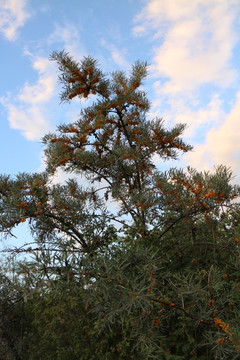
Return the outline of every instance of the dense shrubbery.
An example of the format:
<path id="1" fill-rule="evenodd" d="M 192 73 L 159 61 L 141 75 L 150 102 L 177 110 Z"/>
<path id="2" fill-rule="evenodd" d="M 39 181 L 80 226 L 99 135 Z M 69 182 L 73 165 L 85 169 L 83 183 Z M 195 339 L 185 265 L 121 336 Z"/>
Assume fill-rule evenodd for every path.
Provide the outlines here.
<path id="1" fill-rule="evenodd" d="M 171 130 L 165 129 L 161 119 L 148 120 L 149 102 L 141 86 L 147 74 L 147 64 L 136 62 L 129 77 L 122 72 L 116 72 L 109 78 L 103 74 L 94 60 L 88 57 L 77 63 L 65 52 L 52 54 L 52 59 L 58 62 L 61 73 L 60 79 L 64 87 L 61 100 L 68 101 L 75 97 L 84 98 L 96 96 L 96 101 L 81 111 L 80 118 L 73 124 L 59 125 L 56 134 L 47 134 L 44 139 L 47 163 L 46 172 L 37 174 L 20 174 L 13 179 L 7 176 L 1 176 L 0 183 L 1 205 L 1 232 L 11 236 L 12 229 L 20 223 L 28 221 L 35 243 L 23 249 L 31 255 L 31 261 L 15 263 L 14 269 L 2 268 L 0 292 L 0 340 L 2 359 L 103 359 L 161 359 L 165 360 L 208 359 L 238 359 L 240 355 L 239 308 L 239 264 L 240 223 L 238 198 L 239 187 L 231 185 L 231 172 L 223 166 L 218 167 L 214 174 L 199 172 L 190 168 L 185 171 L 174 169 L 162 173 L 153 161 L 153 155 L 161 161 L 177 158 L 178 152 L 186 152 L 192 148 L 180 139 L 185 126 L 177 125 Z M 69 179 L 64 185 L 54 185 L 50 180 L 58 168 L 84 178 L 84 187 L 76 180 Z"/>

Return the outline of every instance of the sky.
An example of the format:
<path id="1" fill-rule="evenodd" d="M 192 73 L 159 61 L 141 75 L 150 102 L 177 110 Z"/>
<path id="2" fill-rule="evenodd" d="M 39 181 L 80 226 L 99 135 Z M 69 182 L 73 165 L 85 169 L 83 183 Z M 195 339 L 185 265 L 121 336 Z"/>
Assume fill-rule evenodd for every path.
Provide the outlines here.
<path id="1" fill-rule="evenodd" d="M 55 129 L 57 125 L 77 120 L 81 105 L 78 101 L 73 101 L 69 104 L 60 104 L 57 65 L 48 58 L 53 51 L 67 50 L 77 61 L 88 54 L 98 60 L 104 72 L 110 73 L 118 69 L 128 72 L 136 60 L 148 61 L 149 66 L 149 76 L 145 83 L 145 88 L 152 105 L 149 117 L 153 119 L 157 116 L 163 118 L 166 126 L 170 127 L 179 122 L 187 125 L 183 138 L 193 146 L 194 150 L 181 157 L 178 163 L 172 165 L 185 167 L 189 165 L 199 170 L 212 170 L 216 165 L 224 164 L 231 168 L 238 184 L 240 180 L 240 0 L 232 0 L 67 0 L 0 0 L 0 137 L 0 173 L 13 175 L 19 172 L 36 172 L 44 169 L 43 146 L 40 140 L 45 134 Z"/>

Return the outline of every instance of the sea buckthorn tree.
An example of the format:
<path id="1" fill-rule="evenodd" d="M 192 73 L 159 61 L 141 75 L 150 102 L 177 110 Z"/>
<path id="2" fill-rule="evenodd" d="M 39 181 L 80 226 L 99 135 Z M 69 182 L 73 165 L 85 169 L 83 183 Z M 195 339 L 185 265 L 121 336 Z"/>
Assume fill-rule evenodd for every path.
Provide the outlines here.
<path id="1" fill-rule="evenodd" d="M 204 359 L 237 359 L 240 351 L 239 335 L 239 259 L 240 225 L 238 197 L 239 187 L 231 184 L 232 172 L 224 166 L 217 167 L 214 173 L 200 172 L 189 167 L 185 171 L 176 169 L 162 171 L 161 165 L 164 161 L 177 158 L 178 154 L 190 151 L 191 147 L 183 141 L 182 136 L 185 126 L 180 123 L 168 131 L 161 118 L 149 119 L 150 104 L 142 87 L 147 71 L 147 63 L 135 62 L 129 75 L 119 71 L 107 75 L 103 74 L 95 60 L 88 56 L 79 63 L 73 60 L 65 51 L 52 53 L 51 59 L 58 63 L 63 91 L 60 100 L 68 102 L 75 98 L 87 100 L 76 122 L 59 125 L 55 133 L 47 134 L 44 138 L 46 161 L 46 172 L 39 174 L 19 174 L 15 180 L 3 175 L 0 182 L 1 206 L 1 231 L 11 235 L 15 226 L 22 222 L 28 222 L 35 240 L 34 246 L 25 247 L 35 258 L 36 280 L 33 286 L 35 290 L 39 282 L 54 306 L 53 290 L 60 295 L 64 288 L 72 294 L 70 298 L 77 298 L 72 308 L 79 319 L 83 315 L 76 304 L 86 307 L 85 317 L 92 323 L 92 328 L 86 328 L 79 353 L 63 353 L 62 358 L 69 356 L 84 359 L 164 359 L 169 360 Z M 57 332 L 60 336 L 59 323 L 51 319 L 51 332 L 45 333 L 49 310 L 41 302 L 47 317 L 33 323 L 41 328 L 38 333 L 53 343 Z M 75 175 L 76 179 L 70 179 L 63 185 L 51 183 L 51 179 L 59 169 Z M 69 321 L 68 334 L 74 334 L 74 321 Z M 61 302 L 58 296 L 59 306 L 66 310 L 66 299 Z M 79 328 L 75 338 L 76 344 L 81 333 Z M 96 340 L 93 352 L 88 348 Z M 61 356 L 55 348 L 55 356 Z M 34 275 L 30 274 L 26 278 L 32 279 Z"/>

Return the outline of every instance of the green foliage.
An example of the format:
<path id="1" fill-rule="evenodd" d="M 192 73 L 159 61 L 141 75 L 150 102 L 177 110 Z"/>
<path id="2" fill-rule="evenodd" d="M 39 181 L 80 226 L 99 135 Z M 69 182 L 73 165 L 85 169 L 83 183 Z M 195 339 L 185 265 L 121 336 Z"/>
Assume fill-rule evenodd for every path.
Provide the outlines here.
<path id="1" fill-rule="evenodd" d="M 231 184 L 232 172 L 224 166 L 217 167 L 214 173 L 202 172 L 193 169 L 161 171 L 154 160 L 176 159 L 179 153 L 188 151 L 192 148 L 181 139 L 184 127 L 181 123 L 170 130 L 165 128 L 162 119 L 148 120 L 150 105 L 142 86 L 147 73 L 147 63 L 135 62 L 129 75 L 119 71 L 107 75 L 102 73 L 94 59 L 87 57 L 77 64 L 65 51 L 51 55 L 52 60 L 57 61 L 61 74 L 59 79 L 63 86 L 62 101 L 69 101 L 74 97 L 91 99 L 95 96 L 95 101 L 81 110 L 80 117 L 75 123 L 59 125 L 55 134 L 47 134 L 43 139 L 47 161 L 46 171 L 38 174 L 19 174 L 13 179 L 8 176 L 0 176 L 1 233 L 11 235 L 18 224 L 27 221 L 32 232 L 34 242 L 14 251 L 27 251 L 32 259 L 26 262 L 19 262 L 17 268 L 19 278 L 17 282 L 9 277 L 1 287 L 1 308 L 0 341 L 4 343 L 5 309 L 3 305 L 6 301 L 13 306 L 17 319 L 21 317 L 22 330 L 15 321 L 8 321 L 7 331 L 11 336 L 14 345 L 7 348 L 5 357 L 11 359 L 79 359 L 83 360 L 132 359 L 194 360 L 238 359 L 240 350 L 239 315 L 239 276 L 240 266 L 239 255 L 240 233 L 239 202 L 239 187 Z M 82 178 L 82 187 L 77 179 L 70 179 L 64 184 L 54 184 L 52 180 L 59 168 Z M 9 288 L 14 289 L 14 293 L 21 305 L 8 296 Z"/>

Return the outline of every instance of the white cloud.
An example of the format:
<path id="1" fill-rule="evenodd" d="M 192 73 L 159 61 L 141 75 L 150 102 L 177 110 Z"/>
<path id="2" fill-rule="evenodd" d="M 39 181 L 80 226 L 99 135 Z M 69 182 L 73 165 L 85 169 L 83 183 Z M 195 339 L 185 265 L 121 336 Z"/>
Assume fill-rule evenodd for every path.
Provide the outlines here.
<path id="1" fill-rule="evenodd" d="M 63 116 L 62 111 L 60 115 L 56 108 L 59 104 L 59 98 L 57 86 L 58 80 L 58 74 L 55 62 L 51 62 L 48 58 L 34 55 L 26 47 L 23 53 L 31 59 L 33 68 L 38 74 L 38 79 L 34 83 L 26 82 L 18 92 L 17 94 L 13 94 L 0 98 L 0 102 L 7 110 L 9 123 L 11 128 L 19 130 L 28 140 L 40 140 L 42 136 L 54 128 L 58 119 Z M 72 25 L 63 26 L 55 25 L 55 31 L 49 37 L 48 44 L 56 46 L 56 43 L 61 43 L 61 50 L 64 49 L 76 58 L 82 58 L 84 51 L 81 45 L 78 29 Z M 78 113 L 79 111 L 79 103 L 78 105 Z"/>
<path id="2" fill-rule="evenodd" d="M 193 1 L 185 0 L 149 0 L 135 19 L 135 26 L 132 32 L 137 36 L 148 36 L 153 42 L 153 57 L 151 61 L 151 76 L 156 79 L 154 87 L 156 97 L 152 102 L 153 107 L 151 115 L 156 116 L 159 111 L 169 123 L 186 123 L 188 127 L 183 136 L 191 137 L 190 143 L 194 144 L 194 151 L 185 155 L 186 162 L 199 169 L 208 169 L 217 164 L 225 164 L 232 167 L 234 172 L 238 173 L 240 166 L 239 160 L 240 154 L 240 95 L 238 94 L 236 103 L 230 113 L 226 114 L 225 108 L 224 90 L 231 88 L 235 91 L 239 77 L 239 70 L 234 67 L 233 59 L 235 47 L 240 38 L 237 23 L 240 11 L 240 4 L 238 0 L 197 0 Z"/>
<path id="3" fill-rule="evenodd" d="M 80 38 L 79 28 L 72 24 L 67 24 L 63 26 L 57 24 L 56 23 L 54 32 L 49 36 L 48 40 L 48 44 L 56 46 L 55 44 L 57 43 L 61 43 L 61 50 L 64 49 L 72 56 L 76 59 L 81 59 L 85 54 L 86 56 L 86 52 Z"/>
<path id="4" fill-rule="evenodd" d="M 222 164 L 228 166 L 230 166 L 235 174 L 239 173 L 240 167 L 240 120 L 240 90 L 237 94 L 237 100 L 235 104 L 230 113 L 226 115 L 224 121 L 218 126 L 213 127 L 207 134 L 205 143 L 196 145 L 193 152 L 186 155 L 187 161 L 193 166 L 201 167 L 203 169 L 210 168 L 214 165 L 218 165 Z"/>
<path id="5" fill-rule="evenodd" d="M 233 24 L 237 14 L 240 9 L 236 1 L 226 0 L 219 1 L 197 0 L 190 2 L 187 0 L 151 0 L 136 18 L 136 22 L 141 22 L 141 25 L 134 28 L 134 33 L 138 35 L 146 33 L 150 30 L 154 31 L 155 37 L 161 37 L 161 44 L 155 48 L 155 54 L 153 61 L 152 69 L 155 73 L 155 75 L 164 77 L 168 79 L 162 88 L 162 92 L 169 95 L 179 93 L 183 91 L 191 91 L 201 85 L 210 82 L 222 86 L 227 86 L 234 81 L 236 74 L 230 63 L 233 49 L 237 39 L 237 35 L 233 28 Z"/>
<path id="6" fill-rule="evenodd" d="M 220 123 L 224 121 L 224 113 L 222 105 L 222 102 L 216 93 L 204 107 L 194 108 L 189 107 L 182 99 L 175 101 L 170 102 L 171 108 L 169 112 L 170 113 L 166 112 L 166 117 L 170 119 L 174 117 L 174 123 L 182 123 L 188 125 L 184 132 L 184 137 L 191 138 L 203 136 L 204 132 L 208 131 Z"/>
<path id="7" fill-rule="evenodd" d="M 7 106 L 9 115 L 8 116 L 10 127 L 14 129 L 19 129 L 28 140 L 33 140 L 40 139 L 42 135 L 44 135 L 49 129 L 49 124 L 44 116 L 42 111 L 36 106 L 32 105 L 26 108 L 19 106 L 15 106 L 10 103 Z"/>
<path id="8" fill-rule="evenodd" d="M 23 26 L 25 22 L 30 16 L 26 9 L 26 0 L 0 0 L 0 31 L 8 40 L 12 41 L 16 40 L 17 36 L 17 32 L 19 28 Z"/>
<path id="9" fill-rule="evenodd" d="M 102 40 L 101 43 L 110 53 L 113 60 L 121 69 L 129 70 L 131 67 L 130 63 L 126 60 L 125 53 L 126 53 L 126 49 L 120 49 L 118 48 L 114 45 L 109 43 L 104 40 Z"/>
<path id="10" fill-rule="evenodd" d="M 25 103 L 32 104 L 38 104 L 43 103 L 49 100 L 53 93 L 56 79 L 49 70 L 53 68 L 49 65 L 49 60 L 45 58 L 39 58 L 34 62 L 33 66 L 39 73 L 39 78 L 36 84 L 30 85 L 26 83 L 23 88 L 20 92 L 18 96 L 19 100 Z"/>
<path id="11" fill-rule="evenodd" d="M 8 95 L 10 96 L 0 98 L 0 102 L 7 110 L 9 123 L 11 128 L 20 130 L 23 135 L 29 140 L 38 140 L 47 132 L 51 129 L 51 123 L 48 117 L 49 109 L 47 106 L 55 93 L 55 85 L 57 80 L 53 65 L 47 58 L 39 57 L 33 61 L 33 68 L 37 70 L 39 74 L 39 78 L 35 84 L 26 83 L 16 96 Z"/>
<path id="12" fill-rule="evenodd" d="M 129 69 L 129 67 L 130 67 L 128 62 L 124 57 L 121 51 L 114 46 L 111 46 L 110 53 L 111 51 L 111 55 L 115 63 L 121 67 L 121 68 L 125 68 Z"/>

